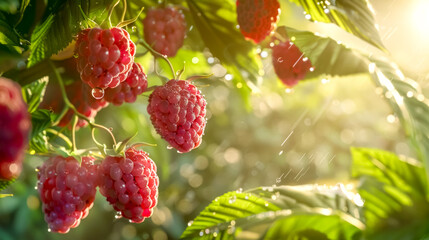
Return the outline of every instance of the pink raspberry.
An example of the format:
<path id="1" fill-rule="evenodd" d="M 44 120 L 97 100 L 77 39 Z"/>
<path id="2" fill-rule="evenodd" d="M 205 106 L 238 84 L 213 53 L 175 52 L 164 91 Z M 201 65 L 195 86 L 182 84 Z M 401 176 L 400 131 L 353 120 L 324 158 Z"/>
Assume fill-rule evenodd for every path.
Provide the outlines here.
<path id="1" fill-rule="evenodd" d="M 147 110 L 150 115 L 150 119 L 156 130 L 169 144 L 180 152 L 188 152 L 200 145 L 206 124 L 206 102 L 200 91 L 188 81 L 180 80 L 170 80 L 163 86 L 157 87 L 149 97 L 149 102 Z"/>
<path id="2" fill-rule="evenodd" d="M 183 13 L 172 7 L 152 9 L 147 12 L 147 15 L 143 22 L 144 26 L 144 37 L 146 42 L 151 45 L 153 49 L 160 53 L 171 57 L 175 56 L 178 50 L 183 44 L 186 32 L 186 22 Z"/>
<path id="3" fill-rule="evenodd" d="M 146 152 L 132 148 L 128 148 L 125 152 L 125 157 L 121 156 L 107 156 L 99 168 L 99 184 L 100 192 L 114 208 L 117 211 L 121 212 L 122 216 L 129 219 L 133 222 L 138 223 L 142 222 L 146 217 L 150 217 L 153 213 L 153 209 L 157 204 L 159 180 L 156 172 L 157 168 L 154 162 L 151 160 Z"/>
<path id="4" fill-rule="evenodd" d="M 22 166 L 22 161 L 28 141 L 28 137 L 31 126 L 30 115 L 29 117 L 27 106 L 23 99 L 20 86 L 16 83 L 8 79 L 0 77 L 0 179 L 4 179 L 9 180 L 15 178 L 20 174 Z"/>
<path id="5" fill-rule="evenodd" d="M 80 113 L 91 119 L 93 119 L 100 110 L 109 104 L 103 99 L 96 100 L 92 95 L 91 89 L 85 84 L 81 81 L 76 81 L 66 87 L 67 95 L 70 101 L 76 108 Z M 58 85 L 53 85 L 49 84 L 43 101 L 40 106 L 41 108 L 53 110 L 56 113 L 60 113 L 64 106 L 62 99 L 61 93 Z M 73 110 L 69 109 L 63 118 L 59 122 L 58 126 L 63 127 L 70 123 L 74 115 Z M 84 119 L 79 119 L 76 127 L 84 127 L 88 124 Z"/>
<path id="6" fill-rule="evenodd" d="M 309 72 L 312 66 L 311 61 L 307 58 L 303 54 L 296 45 L 289 41 L 285 42 L 282 42 L 272 48 L 272 62 L 276 73 L 280 80 L 286 85 L 291 87 L 297 84 L 299 80 L 304 79 L 307 72 Z"/>
<path id="7" fill-rule="evenodd" d="M 280 10 L 280 5 L 278 0 L 239 0 L 236 2 L 237 10 L 237 20 L 240 27 L 241 32 L 246 39 L 252 40 L 256 43 L 260 43 L 262 41 L 273 32 L 276 27 L 277 22 L 279 18 Z"/>
<path id="8" fill-rule="evenodd" d="M 54 156 L 45 161 L 43 165 L 38 168 L 38 190 L 42 202 L 42 206 L 45 216 L 45 220 L 48 224 L 50 230 L 54 232 L 67 233 L 72 228 L 77 227 L 80 223 L 81 219 L 85 218 L 88 214 L 89 210 L 92 206 L 95 198 L 97 178 L 97 170 L 98 166 L 93 164 L 94 158 L 90 157 L 83 157 L 81 165 L 74 157 L 69 157 L 65 158 L 61 156 Z"/>
<path id="9" fill-rule="evenodd" d="M 88 84 L 92 88 L 99 88 L 103 89 L 108 88 L 115 88 L 126 79 L 128 73 L 131 69 L 135 53 L 135 46 L 126 30 L 114 27 L 116 28 L 106 29 L 95 28 L 82 30 L 78 35 L 75 48 L 75 54 L 77 54 L 77 68 L 80 73 L 82 81 Z"/>
<path id="10" fill-rule="evenodd" d="M 132 69 L 129 73 L 127 79 L 118 86 L 118 87 L 110 89 L 106 89 L 105 94 L 105 100 L 116 105 L 122 105 L 124 101 L 130 103 L 132 103 L 136 101 L 138 95 L 142 94 L 146 89 L 148 84 L 146 75 L 143 71 L 143 69 L 141 65 L 137 63 L 133 63 Z"/>

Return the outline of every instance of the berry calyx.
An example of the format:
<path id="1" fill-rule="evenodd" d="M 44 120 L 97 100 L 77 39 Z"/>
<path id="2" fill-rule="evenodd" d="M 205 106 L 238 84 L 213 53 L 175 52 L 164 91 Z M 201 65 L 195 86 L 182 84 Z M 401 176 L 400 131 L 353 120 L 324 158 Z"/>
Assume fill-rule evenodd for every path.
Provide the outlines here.
<path id="1" fill-rule="evenodd" d="M 135 53 L 135 45 L 131 40 L 127 31 L 121 28 L 115 28 L 107 29 L 95 28 L 82 30 L 78 35 L 75 48 L 75 54 L 77 54 L 77 70 L 79 71 L 82 81 L 86 83 L 92 88 L 99 88 L 103 89 L 108 88 L 115 88 L 126 79 L 128 73 L 131 69 Z"/>
<path id="2" fill-rule="evenodd" d="M 80 223 L 81 219 L 85 218 L 88 214 L 89 210 L 92 206 L 95 198 L 97 182 L 97 170 L 98 166 L 94 164 L 94 158 L 90 157 L 82 157 L 82 162 L 81 164 L 73 157 L 54 156 L 45 161 L 43 165 L 38 168 L 38 190 L 42 203 L 42 208 L 45 215 L 45 220 L 48 224 L 50 231 L 61 233 L 67 233 L 72 228 L 77 227 Z"/>
<path id="3" fill-rule="evenodd" d="M 157 175 L 157 168 L 155 163 L 149 157 L 146 152 L 130 147 L 125 152 L 125 157 L 121 156 L 107 156 L 99 168 L 99 188 L 101 193 L 113 207 L 116 211 L 120 212 L 122 216 L 129 219 L 133 222 L 138 223 L 143 222 L 145 218 L 149 217 L 153 214 L 153 209 L 157 203 L 159 179 Z"/>
<path id="4" fill-rule="evenodd" d="M 23 99 L 20 86 L 16 83 L 8 79 L 0 77 L 0 156 L 0 179 L 4 179 L 9 180 L 15 178 L 20 174 L 22 167 L 22 161 L 28 141 L 28 137 L 31 126 L 30 115 L 29 117 L 27 106 Z"/>
<path id="5" fill-rule="evenodd" d="M 146 74 L 145 74 L 141 65 L 137 63 L 133 63 L 132 69 L 129 73 L 125 81 L 121 83 L 118 87 L 110 89 L 106 89 L 105 94 L 105 100 L 116 105 L 121 105 L 125 102 L 132 103 L 136 101 L 138 95 L 142 94 L 146 89 L 148 85 L 147 78 Z"/>
<path id="6" fill-rule="evenodd" d="M 272 63 L 275 71 L 279 79 L 287 86 L 291 87 L 297 84 L 299 80 L 305 79 L 307 72 L 311 71 L 312 67 L 311 61 L 300 51 L 298 47 L 289 41 L 285 41 L 287 42 L 282 42 L 272 47 Z"/>
<path id="7" fill-rule="evenodd" d="M 171 7 L 162 8 L 152 9 L 148 11 L 146 16 L 143 21 L 144 27 L 144 37 L 146 42 L 151 45 L 154 50 L 164 55 L 171 57 L 175 56 L 178 50 L 183 44 L 186 32 L 186 22 L 183 13 L 175 8 Z"/>
<path id="8" fill-rule="evenodd" d="M 191 151 L 193 149 L 198 147 L 201 143 L 206 123 L 206 102 L 200 91 L 188 81 L 180 80 L 170 80 L 163 86 L 157 87 L 149 97 L 149 103 L 147 109 L 152 123 L 158 133 L 165 140 L 173 147 L 182 153 Z"/>
<path id="9" fill-rule="evenodd" d="M 272 33 L 276 26 L 280 13 L 280 5 L 278 0 L 237 0 L 236 4 L 237 16 L 237 20 L 240 27 L 240 30 L 244 37 L 247 39 L 253 40 L 255 43 L 259 43 Z"/>

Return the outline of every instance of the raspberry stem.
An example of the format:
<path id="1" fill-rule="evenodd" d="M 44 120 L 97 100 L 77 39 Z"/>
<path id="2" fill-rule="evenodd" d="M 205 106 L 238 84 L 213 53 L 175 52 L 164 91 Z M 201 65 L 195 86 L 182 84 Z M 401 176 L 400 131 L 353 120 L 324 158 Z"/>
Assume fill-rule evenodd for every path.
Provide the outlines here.
<path id="1" fill-rule="evenodd" d="M 58 137 L 64 141 L 70 149 L 71 147 L 72 149 L 73 144 L 69 139 L 68 137 L 61 133 L 61 132 L 51 128 L 46 129 L 46 132 L 50 133 L 54 135 L 55 135 L 55 137 L 51 139 L 53 140 Z"/>
<path id="2" fill-rule="evenodd" d="M 92 130 L 94 128 L 99 128 L 104 130 L 108 132 L 112 139 L 114 146 L 116 146 L 116 140 L 111 130 L 106 127 L 102 125 L 97 124 L 93 122 L 87 117 L 79 112 L 77 110 L 75 107 L 69 100 L 66 93 L 63 81 L 58 71 L 52 61 L 48 60 L 50 61 L 48 61 L 54 72 L 57 80 L 59 84 L 62 95 L 63 100 L 68 107 L 73 110 L 73 111 L 79 118 L 83 119 L 88 123 Z"/>
<path id="3" fill-rule="evenodd" d="M 167 56 L 160 53 L 156 51 L 147 44 L 143 39 L 139 39 L 137 43 L 142 45 L 143 46 L 149 51 L 150 51 L 152 55 L 156 58 L 161 58 L 165 60 L 168 64 L 172 73 L 173 77 L 173 79 L 176 79 L 176 74 L 171 62 L 168 60 Z"/>
<path id="4" fill-rule="evenodd" d="M 101 22 L 101 27 L 104 28 L 108 29 L 112 28 L 111 20 L 111 16 L 115 7 L 118 5 L 121 0 L 118 0 L 109 7 L 108 14 L 107 18 L 103 20 L 102 24 Z M 106 21 L 107 19 L 107 23 Z"/>
<path id="5" fill-rule="evenodd" d="M 124 4 L 121 20 L 122 23 L 124 20 L 127 9 L 127 1 L 125 0 L 123 0 L 123 4 Z"/>
<path id="6" fill-rule="evenodd" d="M 116 27 L 120 28 L 128 25 L 135 22 L 138 18 L 144 9 L 144 7 L 142 7 L 138 14 L 135 17 L 128 20 L 122 21 L 119 23 L 118 23 Z"/>
<path id="7" fill-rule="evenodd" d="M 198 75 L 192 76 L 186 79 L 186 81 L 193 81 L 199 79 L 204 79 L 209 78 L 215 74 L 212 73 L 208 75 Z"/>
<path id="8" fill-rule="evenodd" d="M 78 117 L 76 114 L 73 119 L 72 128 L 72 151 L 75 152 L 76 152 L 77 149 L 76 144 L 76 140 L 75 142 L 76 136 L 75 136 L 77 121 L 78 123 Z"/>
<path id="9" fill-rule="evenodd" d="M 61 120 L 66 114 L 69 109 L 69 106 L 67 105 L 65 105 L 62 110 L 60 114 L 58 115 L 56 119 L 52 124 L 52 126 L 54 126 L 58 125 Z"/>

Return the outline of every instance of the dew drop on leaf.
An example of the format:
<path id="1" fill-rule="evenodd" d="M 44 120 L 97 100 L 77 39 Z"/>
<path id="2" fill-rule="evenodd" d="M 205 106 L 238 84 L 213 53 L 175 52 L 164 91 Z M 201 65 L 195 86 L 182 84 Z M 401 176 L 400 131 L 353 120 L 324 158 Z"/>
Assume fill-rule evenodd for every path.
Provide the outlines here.
<path id="1" fill-rule="evenodd" d="M 193 222 L 192 220 L 188 222 L 187 225 L 190 226 L 194 223 Z"/>
<path id="2" fill-rule="evenodd" d="M 91 94 L 92 92 L 92 96 L 96 99 L 102 99 L 104 96 L 104 89 L 98 88 L 93 88 Z"/>
<path id="3" fill-rule="evenodd" d="M 234 195 L 229 198 L 229 203 L 232 204 L 236 201 L 236 196 Z"/>

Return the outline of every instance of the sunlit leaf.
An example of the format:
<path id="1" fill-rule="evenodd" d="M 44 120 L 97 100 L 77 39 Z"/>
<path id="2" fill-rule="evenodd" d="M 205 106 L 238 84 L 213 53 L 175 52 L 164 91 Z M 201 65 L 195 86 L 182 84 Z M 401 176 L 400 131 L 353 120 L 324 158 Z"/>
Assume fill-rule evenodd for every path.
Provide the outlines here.
<path id="1" fill-rule="evenodd" d="M 427 182 L 425 176 L 425 172 L 420 163 L 411 159 L 402 159 L 392 153 L 380 150 L 360 148 L 352 148 L 353 162 L 352 175 L 360 179 L 361 183 L 359 189 L 359 193 L 365 202 L 364 207 L 366 222 L 370 233 L 390 231 L 399 228 L 417 225 L 425 219 L 429 213 L 427 197 Z"/>
<path id="2" fill-rule="evenodd" d="M 42 78 L 32 83 L 27 85 L 22 88 L 23 97 L 28 107 L 28 111 L 29 113 L 33 113 L 38 107 L 40 103 L 43 99 L 43 97 L 45 93 L 46 87 L 48 83 L 48 79 L 46 78 Z"/>
<path id="3" fill-rule="evenodd" d="M 289 0 L 303 7 L 307 18 L 313 21 L 335 24 L 350 33 L 383 50 L 385 50 L 376 27 L 372 7 L 368 0 L 328 0 L 324 1 L 316 0 Z"/>
<path id="4" fill-rule="evenodd" d="M 292 236 L 299 236 L 306 233 L 302 232 L 310 229 L 322 233 L 331 238 L 342 236 L 346 239 L 350 239 L 361 231 L 363 227 L 359 213 L 359 208 L 350 198 L 355 195 L 344 190 L 342 186 L 331 187 L 331 188 L 307 185 L 293 187 L 287 186 L 259 188 L 244 192 L 229 192 L 217 198 L 200 213 L 193 221 L 189 222 L 187 228 L 181 238 L 186 239 L 226 239 L 245 238 L 249 236 L 260 239 L 287 239 Z M 295 228 L 289 228 L 284 226 L 295 226 L 301 223 L 301 227 Z"/>
<path id="5" fill-rule="evenodd" d="M 368 67 L 362 59 L 360 55 L 352 50 L 345 47 L 346 46 L 341 45 L 332 39 L 327 37 L 317 36 L 311 32 L 301 31 L 291 28 L 280 26 L 277 30 L 278 33 L 286 38 L 292 39 L 294 44 L 299 47 L 300 51 L 304 54 L 305 57 L 309 58 L 314 68 L 314 71 L 308 73 L 306 78 L 313 78 L 322 75 L 338 76 L 349 75 L 368 72 Z"/>
<path id="6" fill-rule="evenodd" d="M 102 19 L 102 14 L 106 12 L 106 8 L 111 4 L 112 0 L 100 0 L 96 1 L 82 0 L 78 1 L 70 0 L 65 1 L 49 1 L 47 8 L 48 10 L 43 21 L 37 25 L 31 37 L 31 52 L 28 64 L 29 67 L 54 54 L 67 47 L 77 33 L 87 25 L 81 10 L 85 13 L 86 16 L 93 20 Z"/>
<path id="7" fill-rule="evenodd" d="M 222 64 L 224 64 L 228 72 L 234 76 L 232 80 L 249 109 L 250 105 L 249 99 L 250 89 L 247 81 L 251 81 L 256 86 L 261 65 L 260 60 L 254 49 L 254 45 L 248 41 L 247 42 L 236 27 L 237 23 L 236 17 L 235 4 L 233 1 L 192 0 L 186 0 L 191 12 L 193 19 L 202 39 L 214 57 L 218 58 Z M 242 71 L 245 72 L 248 78 L 243 77 Z"/>

